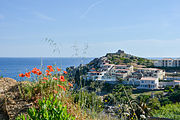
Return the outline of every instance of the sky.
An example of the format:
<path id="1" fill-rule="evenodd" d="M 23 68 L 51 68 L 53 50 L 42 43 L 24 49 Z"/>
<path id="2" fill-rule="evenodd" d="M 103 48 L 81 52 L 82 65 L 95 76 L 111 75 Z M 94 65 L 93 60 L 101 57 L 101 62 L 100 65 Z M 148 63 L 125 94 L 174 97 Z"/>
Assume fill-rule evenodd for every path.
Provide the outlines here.
<path id="1" fill-rule="evenodd" d="M 123 50 L 127 53 L 142 57 L 180 57 L 180 0 L 0 0 L 0 57 L 99 57 L 104 55 L 107 53 L 115 52 L 119 49 Z"/>

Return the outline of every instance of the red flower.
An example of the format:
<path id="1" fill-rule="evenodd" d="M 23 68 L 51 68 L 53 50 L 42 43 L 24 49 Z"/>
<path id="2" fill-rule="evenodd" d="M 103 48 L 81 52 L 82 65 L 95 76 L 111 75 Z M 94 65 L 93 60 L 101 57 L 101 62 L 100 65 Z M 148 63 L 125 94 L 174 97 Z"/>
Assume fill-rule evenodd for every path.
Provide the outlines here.
<path id="1" fill-rule="evenodd" d="M 64 79 L 64 76 L 60 76 L 60 79 Z"/>
<path id="2" fill-rule="evenodd" d="M 52 74 L 50 73 L 46 73 L 47 76 L 50 76 Z"/>
<path id="3" fill-rule="evenodd" d="M 50 65 L 47 66 L 48 70 L 49 69 L 53 67 Z"/>
<path id="4" fill-rule="evenodd" d="M 41 75 L 43 73 L 40 71 L 36 73 L 38 74 L 36 75 Z"/>
<path id="5" fill-rule="evenodd" d="M 37 71 L 33 69 L 31 72 L 35 74 L 37 73 Z"/>
<path id="6" fill-rule="evenodd" d="M 62 70 L 57 67 L 57 71 L 61 71 Z"/>
<path id="7" fill-rule="evenodd" d="M 68 82 L 69 86 L 73 87 L 73 84 L 69 83 Z"/>
<path id="8" fill-rule="evenodd" d="M 51 71 L 47 70 L 45 71 L 48 73 Z"/>
<path id="9" fill-rule="evenodd" d="M 57 78 L 55 77 L 52 78 L 55 80 L 57 80 Z"/>
<path id="10" fill-rule="evenodd" d="M 43 80 L 48 80 L 48 78 L 46 77 L 44 77 Z"/>
<path id="11" fill-rule="evenodd" d="M 18 75 L 20 76 L 18 77 L 24 77 L 26 76 L 22 73 Z"/>
<path id="12" fill-rule="evenodd" d="M 65 81 L 64 76 L 60 76 L 60 81 L 63 82 Z"/>
<path id="13" fill-rule="evenodd" d="M 67 74 L 67 71 L 64 71 L 64 74 Z"/>
<path id="14" fill-rule="evenodd" d="M 64 79 L 60 79 L 61 82 L 64 82 L 66 80 Z"/>
<path id="15" fill-rule="evenodd" d="M 66 88 L 65 87 L 58 84 L 57 85 L 65 91 L 66 91 Z"/>
<path id="16" fill-rule="evenodd" d="M 30 74 L 29 73 L 25 73 L 25 76 L 28 78 L 30 78 Z"/>
<path id="17" fill-rule="evenodd" d="M 45 82 L 40 82 L 43 83 L 47 83 Z"/>
<path id="18" fill-rule="evenodd" d="M 53 72 L 54 71 L 53 68 L 50 68 L 50 72 Z"/>

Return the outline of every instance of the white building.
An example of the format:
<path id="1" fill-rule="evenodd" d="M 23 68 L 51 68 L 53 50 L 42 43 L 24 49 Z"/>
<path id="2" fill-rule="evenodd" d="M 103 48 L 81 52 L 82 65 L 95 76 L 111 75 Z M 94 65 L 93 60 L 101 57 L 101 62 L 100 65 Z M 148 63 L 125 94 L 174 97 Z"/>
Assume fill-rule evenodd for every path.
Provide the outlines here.
<path id="1" fill-rule="evenodd" d="M 104 75 L 106 72 L 102 72 L 94 71 L 90 71 L 89 73 L 88 71 L 88 75 L 87 79 L 90 80 L 101 80 Z"/>
<path id="2" fill-rule="evenodd" d="M 180 59 L 179 59 L 165 58 L 161 60 L 159 60 L 154 62 L 154 66 L 157 67 L 180 67 Z"/>
<path id="3" fill-rule="evenodd" d="M 162 70 L 157 68 L 138 68 L 137 71 L 138 72 L 142 74 L 144 78 L 145 77 L 152 77 L 157 78 L 162 80 L 164 78 L 165 74 L 166 73 Z"/>
<path id="4" fill-rule="evenodd" d="M 133 72 L 133 66 L 131 65 L 114 65 L 114 69 L 120 69 L 124 70 L 122 69 L 130 70 L 130 72 Z"/>
<path id="5" fill-rule="evenodd" d="M 141 89 L 158 89 L 159 85 L 159 81 L 158 78 L 148 77 L 142 77 L 140 80 L 140 86 L 136 88 Z"/>
<path id="6" fill-rule="evenodd" d="M 167 86 L 173 86 L 174 87 L 178 85 L 180 86 L 180 81 L 176 80 L 175 80 L 171 82 L 159 82 L 159 88 L 163 88 Z"/>

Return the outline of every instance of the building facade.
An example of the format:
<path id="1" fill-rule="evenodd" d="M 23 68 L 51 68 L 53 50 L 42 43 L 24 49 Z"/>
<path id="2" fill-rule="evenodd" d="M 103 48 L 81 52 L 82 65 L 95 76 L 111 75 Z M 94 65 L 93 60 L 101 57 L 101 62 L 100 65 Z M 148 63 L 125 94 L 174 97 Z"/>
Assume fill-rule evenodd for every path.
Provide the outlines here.
<path id="1" fill-rule="evenodd" d="M 158 78 L 148 77 L 143 77 L 140 79 L 140 83 L 139 87 L 136 88 L 140 89 L 158 89 L 159 87 L 159 82 Z"/>
<path id="2" fill-rule="evenodd" d="M 159 60 L 154 62 L 154 66 L 157 67 L 180 67 L 180 59 L 179 59 L 165 58 L 161 60 Z"/>

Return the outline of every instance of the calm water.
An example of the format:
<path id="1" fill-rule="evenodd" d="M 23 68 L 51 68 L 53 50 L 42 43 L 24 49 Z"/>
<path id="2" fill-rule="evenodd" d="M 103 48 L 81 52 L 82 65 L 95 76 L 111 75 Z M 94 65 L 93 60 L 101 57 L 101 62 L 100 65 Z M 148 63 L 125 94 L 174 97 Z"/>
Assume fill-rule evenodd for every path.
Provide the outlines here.
<path id="1" fill-rule="evenodd" d="M 55 65 L 65 70 L 67 68 L 65 67 L 73 66 L 77 66 L 81 64 L 86 64 L 92 60 L 93 58 L 60 58 L 27 58 L 0 58 L 0 76 L 14 78 L 12 79 L 20 80 L 18 76 L 19 73 L 24 73 L 29 71 L 27 70 L 32 70 L 32 68 L 37 67 L 37 68 L 41 68 L 41 62 L 43 66 L 51 65 Z"/>

